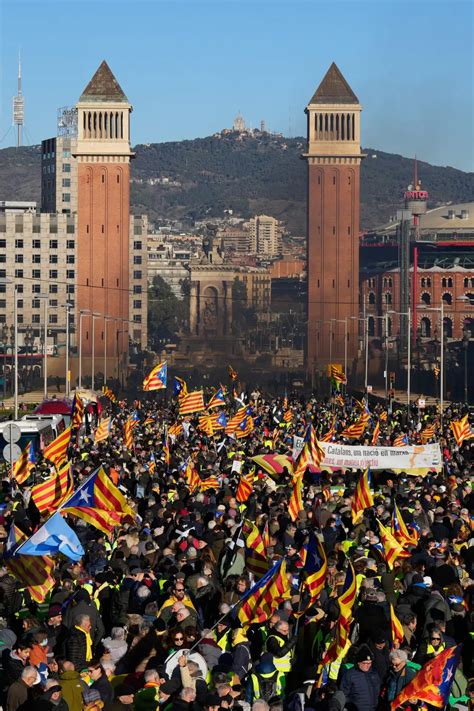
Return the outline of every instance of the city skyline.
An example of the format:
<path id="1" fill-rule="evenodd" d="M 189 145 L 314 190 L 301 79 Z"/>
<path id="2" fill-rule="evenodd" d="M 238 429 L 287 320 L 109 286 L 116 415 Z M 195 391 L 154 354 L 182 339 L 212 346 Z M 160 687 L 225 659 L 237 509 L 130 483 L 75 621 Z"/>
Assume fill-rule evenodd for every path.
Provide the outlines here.
<path id="1" fill-rule="evenodd" d="M 135 109 L 132 144 L 191 139 L 208 135 L 230 126 L 239 110 L 249 126 L 257 127 L 263 118 L 269 130 L 293 136 L 306 135 L 304 110 L 319 80 L 333 60 L 356 90 L 364 110 L 363 146 L 407 156 L 418 155 L 420 159 L 438 165 L 448 165 L 468 171 L 473 171 L 473 110 L 472 83 L 472 4 L 463 2 L 337 2 L 329 8 L 320 3 L 272 1 L 251 5 L 246 2 L 136 2 L 66 3 L 46 2 L 42 4 L 4 0 L 0 7 L 2 31 L 2 60 L 0 129 L 1 149 L 16 142 L 11 125 L 12 98 L 16 93 L 18 51 L 21 47 L 25 104 L 25 143 L 38 144 L 42 139 L 56 134 L 56 108 L 75 104 L 87 79 L 106 58 Z M 456 33 L 446 33 L 446 27 L 456 25 Z"/>

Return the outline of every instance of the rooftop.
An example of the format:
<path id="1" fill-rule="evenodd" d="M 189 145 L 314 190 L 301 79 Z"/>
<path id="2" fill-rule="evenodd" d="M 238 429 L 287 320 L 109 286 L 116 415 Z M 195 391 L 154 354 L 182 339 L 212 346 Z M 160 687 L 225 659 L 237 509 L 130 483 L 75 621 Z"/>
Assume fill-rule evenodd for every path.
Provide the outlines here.
<path id="1" fill-rule="evenodd" d="M 120 102 L 128 103 L 128 100 L 106 61 L 104 59 L 81 95 L 79 102 Z"/>
<path id="2" fill-rule="evenodd" d="M 359 100 L 335 63 L 333 61 L 327 72 L 314 94 L 309 103 L 310 104 L 359 104 Z"/>

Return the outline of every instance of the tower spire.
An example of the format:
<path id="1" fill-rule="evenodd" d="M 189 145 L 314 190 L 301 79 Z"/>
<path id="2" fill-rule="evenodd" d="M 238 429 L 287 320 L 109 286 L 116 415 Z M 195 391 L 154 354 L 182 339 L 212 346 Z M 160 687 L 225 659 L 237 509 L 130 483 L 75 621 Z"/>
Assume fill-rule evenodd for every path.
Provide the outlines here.
<path id="1" fill-rule="evenodd" d="M 17 94 L 13 99 L 13 122 L 17 127 L 17 147 L 22 146 L 22 132 L 24 121 L 24 98 L 22 94 L 22 84 L 21 61 L 21 55 L 19 49 L 18 62 L 17 93 Z"/>

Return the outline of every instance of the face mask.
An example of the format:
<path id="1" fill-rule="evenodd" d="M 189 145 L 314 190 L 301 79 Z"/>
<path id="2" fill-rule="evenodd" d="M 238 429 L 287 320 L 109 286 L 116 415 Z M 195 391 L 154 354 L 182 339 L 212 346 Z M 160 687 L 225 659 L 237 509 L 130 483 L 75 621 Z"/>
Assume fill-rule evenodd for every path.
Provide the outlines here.
<path id="1" fill-rule="evenodd" d="M 40 642 L 40 646 L 42 647 L 46 647 L 48 643 L 48 641 L 46 640 L 42 640 L 44 641 Z"/>

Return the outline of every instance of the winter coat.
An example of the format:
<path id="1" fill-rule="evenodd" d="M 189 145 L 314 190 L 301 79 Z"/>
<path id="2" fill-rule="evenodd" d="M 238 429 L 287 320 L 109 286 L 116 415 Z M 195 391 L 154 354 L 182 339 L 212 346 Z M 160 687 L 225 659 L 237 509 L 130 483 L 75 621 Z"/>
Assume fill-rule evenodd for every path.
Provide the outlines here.
<path id="1" fill-rule="evenodd" d="M 83 707 L 83 701 L 82 692 L 88 688 L 86 683 L 82 680 L 78 671 L 64 671 L 59 678 L 59 683 L 62 689 L 63 698 L 68 705 L 69 711 L 82 711 Z"/>
<path id="2" fill-rule="evenodd" d="M 5 711 L 17 711 L 18 708 L 27 701 L 29 693 L 29 687 L 20 679 L 11 684 L 8 691 L 6 702 Z"/>
<path id="3" fill-rule="evenodd" d="M 102 700 L 106 704 L 111 703 L 114 698 L 114 694 L 112 686 L 106 675 L 102 674 L 99 679 L 93 682 L 90 688 L 91 688 L 99 692 Z"/>
<path id="4" fill-rule="evenodd" d="M 66 641 L 65 650 L 66 648 L 66 658 L 74 664 L 76 670 L 80 671 L 86 668 L 89 660 L 86 658 L 87 654 L 87 645 L 85 633 L 76 627 L 71 631 L 70 635 Z"/>
<path id="5" fill-rule="evenodd" d="M 111 661 L 115 664 L 125 655 L 128 649 L 128 646 L 125 640 L 115 640 L 109 637 L 102 639 L 102 645 L 110 652 Z"/>
<path id="6" fill-rule="evenodd" d="M 97 609 L 95 605 L 84 600 L 80 600 L 77 604 L 73 599 L 69 604 L 63 616 L 63 623 L 68 629 L 72 630 L 75 626 L 80 615 L 89 615 L 91 622 L 91 629 L 90 633 L 92 638 L 93 646 L 96 647 L 105 635 L 104 625 Z M 79 592 L 86 592 L 82 590 Z"/>
<path id="7" fill-rule="evenodd" d="M 6 679 L 10 683 L 14 682 L 20 679 L 22 673 L 25 667 L 23 662 L 16 654 L 13 650 L 5 649 L 2 654 L 2 665 Z"/>
<path id="8" fill-rule="evenodd" d="M 52 691 L 48 690 L 39 697 L 36 701 L 34 705 L 34 709 L 40 711 L 69 711 L 67 703 L 64 698 L 60 698 L 59 702 L 56 705 L 51 699 Z"/>
<path id="9" fill-rule="evenodd" d="M 346 699 L 346 708 L 350 711 L 375 711 L 378 702 L 380 687 L 380 680 L 376 672 L 371 669 L 367 672 L 363 672 L 356 666 L 347 671 L 342 678 L 341 689 L 345 695 Z"/>
<path id="10" fill-rule="evenodd" d="M 396 698 L 403 688 L 409 684 L 417 673 L 417 671 L 412 667 L 405 666 L 400 672 L 395 672 L 393 668 L 389 670 L 386 687 L 387 689 L 387 701 L 391 702 Z"/>

